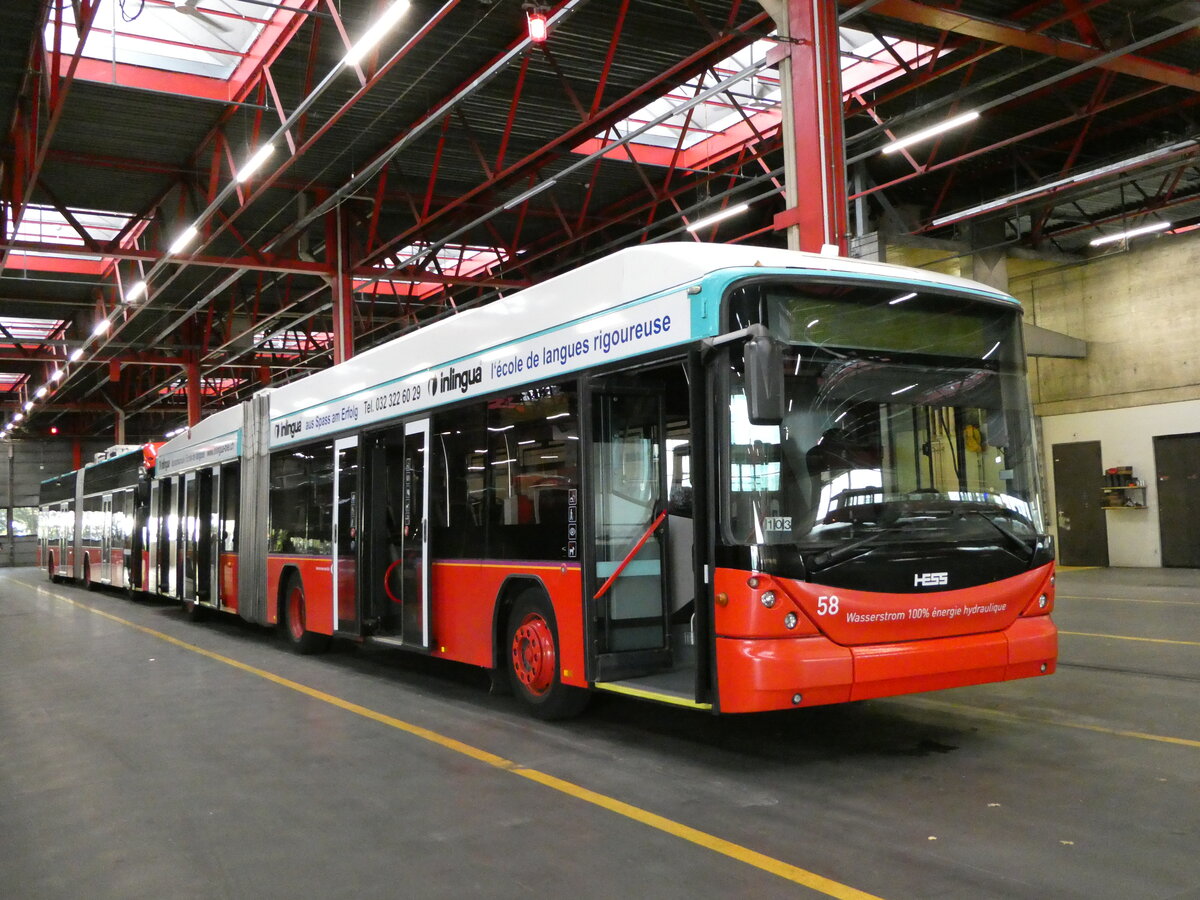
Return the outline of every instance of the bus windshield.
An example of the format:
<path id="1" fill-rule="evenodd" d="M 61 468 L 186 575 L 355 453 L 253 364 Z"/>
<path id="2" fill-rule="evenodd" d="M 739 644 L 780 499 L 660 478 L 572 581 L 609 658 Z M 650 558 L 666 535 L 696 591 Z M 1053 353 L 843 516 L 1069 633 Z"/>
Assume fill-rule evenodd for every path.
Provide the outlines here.
<path id="1" fill-rule="evenodd" d="M 876 284 L 761 282 L 734 291 L 728 305 L 733 329 L 760 322 L 782 344 L 785 413 L 781 425 L 754 425 L 749 418 L 740 350 L 730 352 L 726 459 L 722 482 L 724 538 L 736 545 L 788 545 L 801 551 L 810 574 L 864 554 L 911 547 L 914 543 L 988 547 L 1031 564 L 1042 532 L 1036 491 L 1037 473 L 1016 307 L 933 291 Z"/>

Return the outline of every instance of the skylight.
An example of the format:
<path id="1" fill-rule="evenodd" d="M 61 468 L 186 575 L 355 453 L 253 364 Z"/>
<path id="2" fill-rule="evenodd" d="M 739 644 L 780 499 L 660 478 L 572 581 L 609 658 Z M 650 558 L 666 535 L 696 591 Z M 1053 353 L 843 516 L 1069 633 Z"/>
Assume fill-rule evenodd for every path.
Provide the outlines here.
<path id="1" fill-rule="evenodd" d="M 256 354 L 260 356 L 270 356 L 278 358 L 298 358 L 304 354 L 324 351 L 332 347 L 334 336 L 332 332 L 312 332 L 288 330 L 269 336 L 264 332 L 258 332 L 253 339 L 256 346 Z"/>
<path id="2" fill-rule="evenodd" d="M 18 391 L 26 382 L 29 376 L 23 373 L 0 372 L 0 393 Z"/>
<path id="3" fill-rule="evenodd" d="M 2 316 L 0 320 L 0 347 L 11 348 L 22 346 L 37 349 L 48 341 L 62 337 L 68 324 L 65 320 L 33 318 L 13 316 Z"/>
<path id="4" fill-rule="evenodd" d="M 90 59 L 226 80 L 231 77 L 269 20 L 263 4 L 235 0 L 99 0 L 99 8 L 83 49 L 83 57 Z M 64 21 L 62 51 L 69 57 L 77 47 L 74 4 L 55 4 Z M 48 23 L 46 31 L 47 45 L 52 46 L 54 24 Z"/>
<path id="5" fill-rule="evenodd" d="M 8 223 L 7 239 L 36 244 L 51 245 L 58 248 L 86 246 L 84 237 L 61 211 L 52 206 L 29 204 L 14 234 L 11 230 L 12 222 Z M 93 254 L 75 254 L 58 250 L 31 250 L 14 250 L 10 256 L 12 267 L 48 271 L 71 271 L 89 274 L 102 274 L 111 264 L 111 259 L 99 259 Z M 89 237 L 98 244 L 107 244 L 126 228 L 133 217 L 127 213 L 99 210 L 69 209 L 68 213 Z M 121 245 L 130 247 L 148 223 L 143 222 L 128 231 Z"/>
<path id="6" fill-rule="evenodd" d="M 671 117 L 644 132 L 629 144 L 639 162 L 670 164 L 671 155 L 653 150 L 674 152 L 677 147 L 685 154 L 678 164 L 693 168 L 717 157 L 735 141 L 739 143 L 780 122 L 781 91 L 777 72 L 768 68 L 734 85 L 731 89 L 690 110 Z M 905 73 L 893 53 L 911 66 L 918 65 L 934 50 L 930 46 L 908 41 L 891 41 L 887 47 L 872 35 L 845 28 L 839 30 L 843 95 L 875 88 Z M 613 126 L 608 132 L 575 148 L 576 152 L 591 153 L 633 131 L 716 83 L 761 60 L 778 42 L 765 38 L 723 60 L 710 70 L 646 105 L 632 116 Z M 615 150 L 609 155 L 614 159 L 629 159 L 624 150 Z M 746 114 L 756 123 L 754 131 L 746 126 Z"/>
<path id="7" fill-rule="evenodd" d="M 235 390 L 246 383 L 246 378 L 215 378 L 203 377 L 201 381 L 201 395 L 206 396 L 220 396 L 230 391 Z M 181 396 L 187 395 L 186 379 L 178 378 L 158 390 L 160 395 Z"/>
<path id="8" fill-rule="evenodd" d="M 448 244 L 436 251 L 436 262 L 425 265 L 423 269 L 433 275 L 466 279 L 477 278 L 490 272 L 508 256 L 494 247 Z M 376 267 L 381 271 L 381 281 L 370 283 L 365 279 L 356 279 L 354 289 L 363 293 L 390 294 L 423 297 L 440 291 L 444 286 L 440 280 L 422 280 L 418 275 L 414 281 L 403 274 L 384 276 L 390 267 L 385 264 Z M 393 258 L 398 261 L 426 254 L 430 245 L 418 243 L 406 246 L 394 254 Z"/>

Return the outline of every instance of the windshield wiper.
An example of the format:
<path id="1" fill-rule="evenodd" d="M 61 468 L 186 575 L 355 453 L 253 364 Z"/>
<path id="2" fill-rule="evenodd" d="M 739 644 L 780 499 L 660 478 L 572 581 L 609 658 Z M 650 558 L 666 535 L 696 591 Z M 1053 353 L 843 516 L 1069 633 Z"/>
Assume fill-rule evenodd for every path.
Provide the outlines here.
<path id="1" fill-rule="evenodd" d="M 1038 548 L 1038 543 L 1036 536 L 1031 542 L 1027 542 L 1009 528 L 990 518 L 989 513 L 983 510 L 967 510 L 962 513 L 977 515 L 990 525 L 1006 539 L 1010 545 L 1022 551 L 1021 557 L 1027 564 L 1031 565 Z"/>
<path id="2" fill-rule="evenodd" d="M 895 532 L 904 530 L 907 523 L 899 523 L 888 526 L 882 526 L 880 530 L 847 544 L 827 550 L 816 555 L 811 559 L 808 568 L 811 573 L 819 572 L 849 558 L 863 555 L 870 550 L 870 546 L 882 538 Z"/>

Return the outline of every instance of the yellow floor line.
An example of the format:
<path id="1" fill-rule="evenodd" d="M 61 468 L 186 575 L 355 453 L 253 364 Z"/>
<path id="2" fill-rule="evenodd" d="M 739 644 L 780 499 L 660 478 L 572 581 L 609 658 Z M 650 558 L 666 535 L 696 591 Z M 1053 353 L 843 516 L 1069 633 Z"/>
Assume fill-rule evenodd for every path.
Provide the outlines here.
<path id="1" fill-rule="evenodd" d="M 15 582 L 145 634 L 349 712 L 393 728 L 617 814 L 642 824 L 839 900 L 880 900 L 880 898 L 718 837 L 537 770 L 524 767 L 512 761 L 433 731 L 379 712 L 181 640 L 33 584 Z"/>
<path id="2" fill-rule="evenodd" d="M 1108 634 L 1067 631 L 1059 630 L 1059 635 L 1082 636 L 1127 641 L 1144 642 L 1173 645 L 1194 646 L 1200 647 L 1200 641 L 1190 641 L 1154 638 L 1131 636 Z"/>
<path id="3" fill-rule="evenodd" d="M 1056 593 L 1056 600 L 1072 600 L 1118 602 L 1149 604 L 1160 604 L 1194 606 L 1200 605 L 1200 601 L 1194 600 L 1181 600 L 1113 597 L 1099 597 Z"/>
<path id="4" fill-rule="evenodd" d="M 1050 718 L 1033 716 L 922 697 L 911 696 L 902 698 L 903 702 L 914 705 L 951 710 L 1011 721 L 1028 722 L 1089 731 L 1109 735 L 1170 744 L 1200 749 L 1200 740 L 1159 735 Z"/>

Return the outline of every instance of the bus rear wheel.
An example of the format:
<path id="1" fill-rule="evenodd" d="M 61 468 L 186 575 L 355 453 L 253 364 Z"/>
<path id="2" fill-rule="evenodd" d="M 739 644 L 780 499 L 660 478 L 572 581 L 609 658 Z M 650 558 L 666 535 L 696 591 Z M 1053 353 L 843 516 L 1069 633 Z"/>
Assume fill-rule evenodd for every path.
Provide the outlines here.
<path id="1" fill-rule="evenodd" d="M 582 712 L 590 697 L 587 690 L 562 684 L 557 631 L 552 610 L 548 601 L 540 592 L 532 589 L 524 592 L 516 599 L 509 615 L 506 642 L 509 679 L 513 691 L 537 718 L 548 720 L 568 718 Z"/>
<path id="2" fill-rule="evenodd" d="M 290 647 L 297 653 L 306 655 L 323 651 L 329 646 L 330 636 L 309 631 L 306 626 L 306 611 L 305 594 L 302 581 L 298 574 L 292 573 L 288 578 L 283 595 L 280 613 L 280 622 L 284 638 Z"/>

